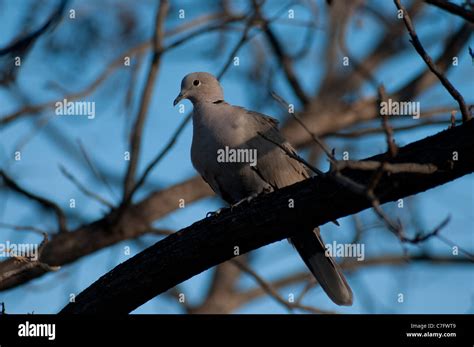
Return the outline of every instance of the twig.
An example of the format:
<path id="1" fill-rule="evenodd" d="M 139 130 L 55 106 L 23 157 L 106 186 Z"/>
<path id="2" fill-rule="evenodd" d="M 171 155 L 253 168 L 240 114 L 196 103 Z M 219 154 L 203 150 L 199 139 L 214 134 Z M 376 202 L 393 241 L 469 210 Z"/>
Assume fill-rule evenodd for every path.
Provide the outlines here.
<path id="1" fill-rule="evenodd" d="M 433 5 L 445 11 L 461 17 L 469 22 L 474 23 L 474 16 L 473 5 L 468 2 L 470 1 L 465 1 L 465 6 L 470 6 L 471 10 L 466 9 L 461 6 L 446 0 L 424 0 L 429 4 Z"/>
<path id="2" fill-rule="evenodd" d="M 467 106 L 463 97 L 457 90 L 449 81 L 438 69 L 433 62 L 432 59 L 425 50 L 419 40 L 416 32 L 409 15 L 405 8 L 401 5 L 400 0 L 394 0 L 395 4 L 399 10 L 403 10 L 403 19 L 408 31 L 411 38 L 411 42 L 415 49 L 425 62 L 429 68 L 437 77 L 445 88 L 450 94 L 458 103 L 462 116 L 463 122 L 468 122 L 471 118 L 470 112 Z"/>
<path id="3" fill-rule="evenodd" d="M 112 188 L 110 184 L 104 175 L 97 169 L 93 163 L 91 158 L 87 152 L 83 144 L 80 139 L 77 140 L 80 150 L 80 151 L 90 169 L 93 173 L 107 188 L 112 196 L 116 197 L 115 193 Z"/>
<path id="4" fill-rule="evenodd" d="M 281 297 L 277 290 L 269 283 L 262 278 L 253 270 L 250 267 L 235 259 L 231 259 L 230 262 L 236 266 L 242 271 L 246 273 L 251 276 L 264 291 L 271 297 L 286 308 L 291 312 L 295 309 L 299 309 L 313 313 L 322 314 L 334 314 L 334 312 L 318 309 L 314 307 L 303 305 L 296 302 L 290 302 Z"/>
<path id="5" fill-rule="evenodd" d="M 183 120 L 173 134 L 168 142 L 165 146 L 146 167 L 143 174 L 141 176 L 130 193 L 128 199 L 128 201 L 143 184 L 150 173 L 155 167 L 165 156 L 171 149 L 174 145 L 181 134 L 192 117 L 192 113 L 189 113 Z"/>
<path id="6" fill-rule="evenodd" d="M 284 107 L 287 112 L 298 122 L 311 137 L 314 142 L 323 150 L 328 157 L 331 162 L 335 162 L 336 160 L 334 156 L 324 143 L 323 141 L 319 139 L 319 137 L 309 130 L 309 129 L 301 119 L 295 112 L 289 112 L 289 105 L 283 98 L 273 91 L 272 90 L 271 95 L 275 100 L 279 102 L 282 107 Z"/>
<path id="7" fill-rule="evenodd" d="M 23 231 L 21 230 L 30 231 L 36 233 L 40 235 L 45 235 L 43 234 L 48 233 L 44 230 L 33 226 L 15 225 L 6 223 L 0 223 L 0 228 L 5 228 L 17 231 Z"/>
<path id="8" fill-rule="evenodd" d="M 104 205 L 112 209 L 114 206 L 112 203 L 101 197 L 101 196 L 94 192 L 90 190 L 85 186 L 71 173 L 67 170 L 64 166 L 60 165 L 60 170 L 63 175 L 69 180 L 84 194 L 90 197 Z"/>
<path id="9" fill-rule="evenodd" d="M 279 61 L 284 73 L 286 78 L 293 90 L 295 94 L 303 105 L 309 104 L 310 100 L 306 94 L 297 78 L 292 64 L 292 60 L 285 52 L 276 35 L 269 26 L 269 22 L 265 19 L 261 13 L 259 1 L 253 1 L 253 6 L 255 11 L 255 15 L 259 17 L 262 22 L 261 26 L 263 31 L 275 54 Z"/>
<path id="10" fill-rule="evenodd" d="M 399 239 L 402 243 L 418 244 L 427 240 L 432 237 L 437 236 L 442 229 L 449 223 L 451 217 L 449 216 L 444 219 L 439 225 L 430 232 L 426 233 L 420 233 L 412 238 L 406 237 L 402 225 L 399 221 L 395 222 L 390 219 L 385 213 L 382 209 L 378 200 L 371 192 L 368 192 L 367 196 L 371 199 L 374 210 L 379 217 L 383 220 L 388 227 Z"/>
<path id="11" fill-rule="evenodd" d="M 67 232 L 67 227 L 66 218 L 63 212 L 59 206 L 55 203 L 47 199 L 32 193 L 21 187 L 14 181 L 4 172 L 0 170 L 0 177 L 2 177 L 5 184 L 11 189 L 23 195 L 32 200 L 36 201 L 45 207 L 54 211 L 57 217 L 58 221 L 59 232 Z"/>
<path id="12" fill-rule="evenodd" d="M 116 70 L 124 66 L 123 64 L 124 58 L 142 54 L 153 45 L 152 44 L 151 40 L 146 40 L 129 49 L 112 61 L 94 81 L 82 90 L 63 97 L 70 101 L 79 99 L 92 93 Z M 223 17 L 219 23 L 202 28 L 191 33 L 175 41 L 162 49 L 163 53 L 169 51 L 200 35 L 222 28 L 226 24 L 242 20 L 244 16 L 236 16 Z M 26 106 L 12 113 L 6 115 L 0 118 L 0 127 L 6 125 L 24 115 L 33 115 L 45 109 L 54 107 L 57 101 L 57 97 L 53 100 L 33 105 Z M 190 24 L 188 23 L 171 30 L 165 35 L 170 36 L 182 32 L 184 27 Z"/>
<path id="13" fill-rule="evenodd" d="M 168 11 L 169 5 L 168 0 L 161 0 L 156 16 L 154 37 L 153 40 L 153 54 L 151 60 L 151 64 L 147 76 L 145 87 L 140 100 L 140 106 L 132 132 L 131 137 L 131 143 L 130 160 L 124 182 L 123 202 L 127 202 L 135 184 L 135 175 L 139 160 L 141 145 L 141 139 L 147 114 L 160 64 L 162 52 L 162 43 L 164 36 L 163 26 Z"/>
<path id="14" fill-rule="evenodd" d="M 0 285 L 4 281 L 16 276 L 27 270 L 39 267 L 45 272 L 58 271 L 60 268 L 60 266 L 51 266 L 41 261 L 40 260 L 41 256 L 46 244 L 49 242 L 48 235 L 47 233 L 43 233 L 43 240 L 38 247 L 37 259 L 35 260 L 25 257 L 19 257 L 15 259 L 25 264 L 21 266 L 14 269 L 0 274 Z"/>
<path id="15" fill-rule="evenodd" d="M 281 144 L 268 137 L 264 134 L 260 132 L 257 132 L 258 135 L 277 146 L 281 149 L 291 158 L 298 161 L 306 166 L 315 173 L 320 176 L 325 176 L 325 173 L 320 170 L 309 163 L 303 158 L 298 155 L 294 152 L 285 147 Z"/>
<path id="16" fill-rule="evenodd" d="M 305 296 L 312 288 L 316 286 L 317 282 L 312 278 L 309 280 L 308 280 L 303 289 L 300 293 L 298 297 L 296 298 L 295 303 L 300 304 L 302 300 L 303 300 Z"/>
<path id="17" fill-rule="evenodd" d="M 444 235 L 437 234 L 436 237 L 443 242 L 451 247 L 457 247 L 458 251 L 464 254 L 474 262 L 474 254 L 468 251 L 463 248 L 458 246 L 457 244 L 443 236 Z"/>
<path id="18" fill-rule="evenodd" d="M 346 272 L 352 272 L 373 266 L 400 265 L 405 265 L 411 262 L 430 262 L 434 264 L 468 264 L 472 263 L 472 259 L 453 256 L 449 257 L 437 256 L 432 256 L 427 254 L 415 255 L 408 258 L 395 254 L 393 255 L 388 255 L 366 259 L 362 261 L 353 260 L 341 263 L 342 269 Z M 271 286 L 276 289 L 282 288 L 305 281 L 309 281 L 311 279 L 311 275 L 306 272 L 298 272 L 271 282 Z M 259 287 L 236 293 L 235 302 L 236 300 L 235 306 L 240 306 L 257 298 L 266 293 L 261 287 Z"/>
<path id="19" fill-rule="evenodd" d="M 425 241 L 434 236 L 438 236 L 439 232 L 448 224 L 451 218 L 450 216 L 447 216 L 439 225 L 430 232 L 424 234 L 420 233 L 414 236 L 416 237 L 412 238 L 408 238 L 404 237 L 402 241 L 414 244 L 420 243 Z"/>
<path id="20" fill-rule="evenodd" d="M 221 70 L 217 76 L 217 79 L 220 80 L 227 70 L 228 68 L 231 64 L 234 58 L 240 49 L 248 40 L 248 34 L 254 24 L 255 19 L 254 15 L 248 19 L 248 20 L 242 33 L 242 35 L 240 39 L 237 43 L 234 48 L 229 55 L 229 56 L 226 62 Z"/>
<path id="21" fill-rule="evenodd" d="M 355 138 L 384 132 L 384 129 L 379 127 L 372 128 L 368 128 L 351 132 L 339 133 L 331 133 L 326 135 L 327 137 L 350 138 Z M 415 124 L 411 124 L 406 126 L 392 127 L 393 131 L 396 132 L 410 130 L 417 128 L 433 125 L 447 125 L 453 123 L 445 120 L 437 120 L 433 121 L 429 119 L 428 121 L 420 122 Z"/>
<path id="22" fill-rule="evenodd" d="M 394 222 L 384 213 L 377 198 L 374 193 L 375 188 L 385 172 L 405 172 L 431 174 L 439 169 L 434 165 L 428 164 L 418 164 L 412 165 L 412 163 L 392 164 L 385 162 L 351 162 L 346 164 L 344 161 L 335 161 L 331 169 L 335 174 L 329 176 L 314 167 L 305 160 L 289 150 L 282 145 L 274 141 L 258 131 L 258 133 L 263 138 L 281 148 L 287 155 L 303 164 L 319 175 L 329 177 L 356 193 L 366 196 L 372 203 L 372 205 L 378 216 L 385 221 L 391 231 L 399 237 L 401 241 L 415 243 L 422 242 L 417 239 L 409 239 L 403 236 L 403 232 L 402 225 Z M 376 170 L 376 171 L 366 188 L 341 174 L 339 169 L 345 166 L 365 170 Z M 394 157 L 399 149 L 393 149 L 394 144 L 391 131 L 388 125 L 385 121 L 383 125 L 387 137 L 388 151 L 391 151 L 390 157 Z M 384 98 L 385 92 L 382 86 L 379 90 L 380 100 Z M 437 229 L 441 229 L 449 220 L 444 221 Z M 307 132 L 312 135 L 308 128 L 304 127 Z M 277 98 L 277 100 L 285 102 L 281 98 Z M 331 158 L 335 158 L 330 152 Z"/>
<path id="23" fill-rule="evenodd" d="M 449 69 L 453 67 L 452 61 L 452 57 L 462 54 L 462 50 L 466 45 L 472 35 L 472 29 L 470 23 L 464 23 L 459 29 L 453 32 L 446 38 L 440 54 L 434 62 L 434 64 L 442 74 L 447 74 Z M 403 87 L 399 88 L 396 92 L 392 94 L 392 99 L 396 99 L 403 100 L 410 99 L 420 94 L 439 81 L 436 75 L 434 75 L 430 69 L 428 68 L 419 71 L 421 72 L 405 83 Z M 403 29 L 407 30 L 403 21 L 397 20 L 403 24 Z M 399 41 L 399 34 L 393 40 Z M 414 3 L 423 4 L 419 1 Z"/>
<path id="24" fill-rule="evenodd" d="M 38 39 L 49 30 L 53 29 L 57 24 L 59 22 L 69 0 L 62 0 L 54 11 L 49 17 L 44 24 L 43 24 L 37 29 L 15 40 L 10 44 L 4 48 L 0 48 L 0 57 L 4 57 L 5 59 L 12 60 L 14 56 L 20 56 L 24 59 Z M 5 72 L 0 77 L 0 84 L 4 84 L 6 85 L 14 81 L 19 70 L 11 64 L 5 65 Z"/>
<path id="25" fill-rule="evenodd" d="M 256 133 L 261 137 L 277 146 L 281 149 L 291 158 L 301 163 L 306 166 L 311 170 L 318 175 L 323 177 L 327 177 L 332 180 L 333 180 L 339 184 L 357 194 L 365 194 L 366 190 L 364 186 L 345 176 L 341 175 L 339 171 L 331 172 L 331 175 L 326 174 L 306 161 L 306 160 L 287 148 L 263 134 L 259 132 Z"/>
<path id="26" fill-rule="evenodd" d="M 381 220 L 384 221 L 390 231 L 394 233 L 401 241 L 404 236 L 403 226 L 399 223 L 392 221 L 388 215 L 386 215 L 382 208 L 381 208 L 379 200 L 377 199 L 373 193 L 373 190 L 368 190 L 367 192 L 367 196 L 372 203 L 372 206 L 374 210 Z"/>

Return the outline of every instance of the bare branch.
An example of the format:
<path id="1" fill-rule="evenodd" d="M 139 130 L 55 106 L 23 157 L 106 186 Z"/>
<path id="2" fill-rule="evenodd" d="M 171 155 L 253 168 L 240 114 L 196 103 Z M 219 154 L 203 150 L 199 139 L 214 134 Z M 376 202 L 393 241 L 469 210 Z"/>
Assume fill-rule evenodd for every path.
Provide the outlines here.
<path id="1" fill-rule="evenodd" d="M 102 204 L 110 208 L 113 208 L 114 206 L 112 203 L 101 197 L 101 196 L 94 192 L 90 190 L 84 185 L 71 173 L 67 170 L 64 166 L 60 165 L 60 170 L 63 175 L 69 180 L 84 194 L 92 198 Z"/>
<path id="2" fill-rule="evenodd" d="M 331 152 L 326 146 L 323 141 L 320 140 L 318 136 L 311 132 L 307 126 L 305 124 L 295 112 L 290 112 L 289 109 L 289 104 L 280 96 L 274 92 L 272 91 L 271 93 L 272 97 L 280 103 L 284 108 L 303 128 L 317 145 L 322 149 L 330 160 L 332 163 L 336 160 Z"/>
<path id="3" fill-rule="evenodd" d="M 276 56 L 279 61 L 280 65 L 283 69 L 285 76 L 293 90 L 295 94 L 303 105 L 307 105 L 310 101 L 308 97 L 300 84 L 300 83 L 293 68 L 292 59 L 285 52 L 277 36 L 271 28 L 267 20 L 264 19 L 261 13 L 260 8 L 258 1 L 253 1 L 254 8 L 256 16 L 260 18 L 262 22 L 262 29 L 272 49 Z"/>
<path id="4" fill-rule="evenodd" d="M 161 0 L 156 16 L 154 37 L 153 42 L 153 51 L 150 68 L 147 74 L 147 78 L 140 102 L 140 106 L 132 132 L 131 137 L 131 143 L 130 160 L 124 182 L 123 202 L 128 202 L 131 193 L 135 184 L 135 175 L 139 160 L 141 144 L 141 139 L 150 101 L 151 99 L 161 59 L 162 51 L 162 43 L 164 35 L 163 25 L 168 11 L 169 4 L 167 0 Z"/>
<path id="5" fill-rule="evenodd" d="M 130 206 L 122 212 L 122 219 L 117 219 L 117 211 L 113 210 L 104 217 L 65 233 L 55 234 L 50 242 L 46 244 L 40 260 L 44 263 L 56 266 L 61 266 L 70 263 L 99 250 L 117 243 L 123 240 L 135 238 L 150 232 L 154 233 L 154 228 L 150 227 L 152 222 L 174 211 L 179 205 L 179 199 L 183 198 L 188 204 L 192 202 L 213 194 L 208 185 L 199 176 L 195 178 L 153 193 L 138 203 Z M 47 273 L 43 267 L 31 265 L 25 270 L 23 264 L 8 259 L 0 263 L 0 274 L 11 271 L 15 271 L 21 275 L 0 283 L 0 291 L 15 287 Z"/>
<path id="6" fill-rule="evenodd" d="M 322 310 L 311 306 L 307 306 L 297 302 L 290 302 L 284 299 L 272 285 L 266 281 L 253 270 L 248 266 L 233 258 L 230 262 L 236 266 L 242 271 L 246 273 L 251 276 L 266 293 L 291 312 L 295 309 L 299 309 L 313 313 L 324 314 L 334 314 L 334 312 Z"/>
<path id="7" fill-rule="evenodd" d="M 408 264 L 421 262 L 435 265 L 439 264 L 468 265 L 472 264 L 472 260 L 468 258 L 453 256 L 446 257 L 421 254 L 422 255 L 414 255 L 409 257 L 397 255 L 386 255 L 378 257 L 369 258 L 362 261 L 353 260 L 340 263 L 342 268 L 346 272 L 354 272 L 368 267 L 385 266 L 389 265 L 394 266 L 404 266 Z M 274 281 L 271 283 L 272 287 L 276 289 L 283 288 L 288 286 L 306 281 L 311 281 L 312 277 L 307 271 L 303 272 L 298 272 Z M 239 292 L 234 295 L 233 305 L 232 310 L 267 293 L 261 287 L 257 287 L 245 291 Z"/>
<path id="8" fill-rule="evenodd" d="M 445 11 L 461 17 L 469 22 L 474 23 L 474 14 L 473 5 L 466 1 L 464 6 L 472 8 L 470 10 L 447 0 L 424 0 L 429 4 L 433 5 Z"/>
<path id="9" fill-rule="evenodd" d="M 13 180 L 4 172 L 0 170 L 0 177 L 2 177 L 5 184 L 7 186 L 11 189 L 23 195 L 28 198 L 37 202 L 47 209 L 53 210 L 56 215 L 58 220 L 58 224 L 59 232 L 64 233 L 62 232 L 67 232 L 67 224 L 65 215 L 61 208 L 55 203 L 45 198 L 39 196 L 28 191 L 20 186 Z"/>
<path id="10" fill-rule="evenodd" d="M 84 158 L 88 166 L 93 173 L 97 178 L 100 182 L 101 181 L 108 190 L 111 195 L 111 196 L 115 196 L 115 194 L 110 184 L 106 178 L 95 166 L 85 148 L 82 142 L 78 138 L 78 143 L 80 151 Z"/>
<path id="11" fill-rule="evenodd" d="M 10 224 L 6 223 L 0 223 L 0 228 L 4 228 L 19 231 L 24 231 L 22 230 L 34 232 L 35 233 L 41 235 L 47 234 L 48 233 L 44 230 L 33 226 L 17 225 Z"/>
<path id="12" fill-rule="evenodd" d="M 398 9 L 403 11 L 403 19 L 408 31 L 411 38 L 411 42 L 418 53 L 422 58 L 425 62 L 429 68 L 437 77 L 441 83 L 454 99 L 458 102 L 459 106 L 462 115 L 463 123 L 471 119 L 470 112 L 461 94 L 457 90 L 442 73 L 441 73 L 433 62 L 432 59 L 425 50 L 422 45 L 418 38 L 418 36 L 412 23 L 409 15 L 405 8 L 401 5 L 400 0 L 394 0 L 395 3 Z"/>

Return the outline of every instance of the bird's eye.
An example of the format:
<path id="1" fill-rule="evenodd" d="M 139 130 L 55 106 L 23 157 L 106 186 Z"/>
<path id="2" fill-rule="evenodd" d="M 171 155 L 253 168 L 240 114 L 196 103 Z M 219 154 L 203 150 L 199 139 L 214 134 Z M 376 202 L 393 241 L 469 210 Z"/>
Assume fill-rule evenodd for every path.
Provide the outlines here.
<path id="1" fill-rule="evenodd" d="M 200 85 L 200 81 L 198 80 L 194 80 L 193 83 L 194 86 L 199 86 Z"/>

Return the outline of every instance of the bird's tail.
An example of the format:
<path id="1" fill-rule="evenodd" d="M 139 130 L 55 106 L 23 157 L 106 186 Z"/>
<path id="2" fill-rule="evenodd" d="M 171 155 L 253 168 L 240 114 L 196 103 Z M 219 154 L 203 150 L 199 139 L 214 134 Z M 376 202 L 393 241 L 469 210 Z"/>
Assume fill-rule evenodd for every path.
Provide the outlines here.
<path id="1" fill-rule="evenodd" d="M 292 237 L 291 242 L 318 282 L 333 302 L 339 305 L 344 305 L 348 306 L 352 305 L 353 297 L 353 293 L 344 276 L 341 269 L 331 256 L 326 256 L 325 247 L 319 232 L 319 227 L 312 232 L 304 232 Z"/>

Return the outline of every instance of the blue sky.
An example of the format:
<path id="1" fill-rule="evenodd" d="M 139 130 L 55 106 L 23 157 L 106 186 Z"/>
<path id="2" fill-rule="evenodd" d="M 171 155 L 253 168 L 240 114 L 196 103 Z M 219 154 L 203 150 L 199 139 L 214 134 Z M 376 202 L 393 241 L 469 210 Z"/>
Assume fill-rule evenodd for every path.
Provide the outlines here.
<path id="1" fill-rule="evenodd" d="M 148 59 L 147 55 L 139 73 L 131 107 L 125 109 L 123 99 L 131 77 L 125 68 L 114 74 L 93 94 L 82 99 L 96 102 L 96 118 L 90 121 L 84 117 L 57 117 L 51 108 L 35 118 L 46 120 L 40 132 L 30 117 L 0 129 L 0 166 L 25 187 L 56 202 L 67 209 L 70 198 L 75 198 L 77 207 L 73 212 L 86 222 L 102 217 L 105 210 L 100 204 L 84 196 L 60 172 L 59 163 L 95 191 L 115 203 L 120 195 L 117 183 L 112 194 L 87 170 L 84 161 L 79 160 L 77 141 L 81 141 L 100 168 L 118 179 L 124 175 L 127 163 L 123 159 L 128 131 L 137 110 L 137 100 L 145 81 Z M 303 302 L 320 308 L 348 313 L 474 313 L 474 273 L 470 265 L 449 265 L 409 264 L 405 266 L 382 266 L 369 268 L 347 275 L 355 294 L 355 304 L 347 309 L 335 306 L 319 288 L 310 291 Z M 95 253 L 52 273 L 11 290 L 0 293 L 0 302 L 5 302 L 8 313 L 55 313 L 67 303 L 70 293 L 78 293 L 115 266 L 131 257 L 124 254 L 124 247 L 131 247 L 131 256 L 158 240 L 157 236 L 148 235 L 137 241 L 125 241 Z M 78 54 L 72 53 L 56 56 L 48 51 L 47 40 L 41 38 L 24 61 L 17 83 L 33 104 L 60 98 L 60 93 L 49 85 L 54 81 L 69 92 L 80 90 L 99 74 L 120 53 L 113 44 L 114 21 L 110 11 L 99 15 L 108 28 L 99 39 L 100 48 Z M 206 34 L 166 54 L 163 59 L 154 92 L 143 137 L 140 170 L 161 150 L 184 117 L 172 105 L 184 75 L 193 71 L 207 71 L 217 74 L 227 58 L 227 53 L 212 59 L 202 53 L 202 48 L 215 40 L 215 34 Z M 420 225 L 426 230 L 436 227 L 449 213 L 451 221 L 442 234 L 472 253 L 474 248 L 472 212 L 474 211 L 474 178 L 470 175 L 409 199 L 410 208 L 416 208 Z M 192 134 L 190 123 L 175 145 L 149 177 L 148 186 L 137 195 L 138 199 L 154 189 L 178 183 L 195 175 L 189 156 Z M 286 240 L 255 251 L 251 266 L 268 281 L 306 268 Z M 55 227 L 55 218 L 14 194 L 1 191 L 0 196 L 0 222 L 33 225 L 47 230 Z M 299 62 L 295 68 L 309 92 L 313 92 L 324 74 L 325 17 L 323 11 L 321 17 L 321 32 L 313 40 L 310 57 Z M 388 91 L 394 90 L 425 65 L 410 49 L 408 54 L 401 54 L 377 70 L 377 80 L 384 83 Z M 252 63 L 248 43 L 239 53 L 241 67 L 232 66 L 222 80 L 227 102 L 253 109 L 253 97 L 239 74 Z M 435 57 L 443 45 L 435 39 L 439 32 L 455 30 L 462 21 L 429 8 L 430 15 L 416 26 L 422 40 L 426 39 L 429 52 Z M 222 205 L 217 198 L 208 198 L 180 209 L 157 222 L 155 226 L 177 230 L 191 224 Z M 0 2 L 0 47 L 4 47 L 15 37 L 21 20 L 33 2 L 6 0 Z M 82 16 L 93 15 L 105 4 L 118 5 L 126 1 L 87 1 L 72 1 L 68 7 L 77 9 L 77 21 L 64 20 L 51 35 L 54 43 L 79 39 L 71 34 L 76 32 Z M 365 17 L 361 26 L 351 23 L 347 41 L 354 57 L 362 57 L 381 33 L 377 22 Z M 363 240 L 366 248 L 366 258 L 384 254 L 402 254 L 403 250 L 398 241 L 384 229 L 368 230 Z M 346 140 L 329 139 L 330 146 L 340 149 L 351 146 L 351 158 L 362 158 L 385 151 L 385 138 L 375 135 L 350 143 Z M 461 93 L 472 103 L 472 66 L 466 47 L 459 58 L 459 66 L 452 68 L 448 76 Z M 206 290 L 212 269 L 184 282 L 182 288 L 191 303 L 200 302 Z M 175 300 L 160 295 L 137 309 L 135 313 L 179 313 L 183 310 Z M 321 228 L 326 241 L 349 242 L 353 234 L 353 219 L 349 217 L 340 220 L 341 227 L 326 225 Z M 184 8 L 188 20 L 203 14 L 216 3 L 204 0 L 201 8 L 190 1 L 181 1 L 174 7 L 167 25 L 168 29 L 178 25 L 177 8 Z M 239 313 L 287 313 L 286 309 L 269 297 L 262 297 L 238 309 Z M 453 103 L 444 89 L 437 85 L 419 98 L 422 109 Z M 144 39 L 150 36 L 154 19 L 153 1 L 138 1 L 140 17 L 139 27 Z M 274 26 L 284 40 L 285 48 L 300 47 L 303 42 L 299 28 L 277 22 Z M 444 129 L 439 125 L 395 134 L 397 144 L 404 145 Z M 422 245 L 407 247 L 411 255 L 425 251 L 442 256 L 451 255 L 450 247 L 434 238 Z M 0 229 L 0 239 L 15 242 L 40 242 L 40 237 L 30 233 Z M 22 106 L 5 88 L 0 88 L 0 117 Z M 287 100 L 296 100 L 279 70 L 272 87 Z M 256 110 L 283 120 L 277 103 L 269 103 Z M 283 297 L 302 291 L 303 283 L 280 290 Z M 365 225 L 373 224 L 377 219 L 370 210 L 359 215 Z M 242 289 L 256 286 L 252 279 L 244 275 L 238 284 Z M 230 43 L 226 52 L 238 41 L 240 32 L 230 32 L 226 35 Z M 266 8 L 267 14 L 278 13 L 282 2 L 271 2 Z M 392 204 L 383 206 L 395 216 L 408 214 Z M 295 7 L 298 18 L 307 19 L 309 15 L 304 9 Z M 22 161 L 12 161 L 13 154 L 20 147 L 22 154 Z M 395 12 L 392 1 L 388 1 L 384 13 Z M 56 141 L 60 136 L 69 140 L 70 146 L 61 145 Z M 374 91 L 368 85 L 363 88 L 364 95 L 373 95 Z M 405 301 L 398 304 L 396 296 L 404 292 Z M 46 14 L 35 16 L 35 24 L 41 23 Z M 320 167 L 326 169 L 326 160 L 321 160 Z M 192 105 L 185 100 L 186 112 Z M 247 7 L 242 0 L 237 6 Z"/>

